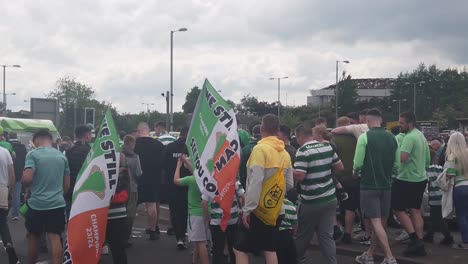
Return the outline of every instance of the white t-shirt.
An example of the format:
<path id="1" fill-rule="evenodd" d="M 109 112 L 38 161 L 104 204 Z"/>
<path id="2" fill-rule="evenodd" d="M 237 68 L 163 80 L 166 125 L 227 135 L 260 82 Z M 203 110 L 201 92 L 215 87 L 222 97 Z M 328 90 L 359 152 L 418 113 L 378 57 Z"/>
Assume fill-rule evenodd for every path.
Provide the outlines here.
<path id="1" fill-rule="evenodd" d="M 9 152 L 9 151 L 4 148 L 0 147 L 0 185 L 7 186 L 8 186 L 8 165 L 12 165 L 13 163 L 11 156 Z"/>
<path id="2" fill-rule="evenodd" d="M 366 124 L 356 124 L 352 125 L 346 126 L 346 128 L 348 131 L 350 133 L 354 135 L 357 140 L 361 134 L 362 135 L 368 131 L 369 131 L 368 125 Z"/>

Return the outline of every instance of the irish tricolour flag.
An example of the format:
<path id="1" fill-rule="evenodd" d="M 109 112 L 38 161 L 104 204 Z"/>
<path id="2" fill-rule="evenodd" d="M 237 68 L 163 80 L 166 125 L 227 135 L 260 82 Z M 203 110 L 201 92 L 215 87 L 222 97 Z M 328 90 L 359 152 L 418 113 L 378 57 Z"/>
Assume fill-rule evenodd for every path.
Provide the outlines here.
<path id="1" fill-rule="evenodd" d="M 230 218 L 230 211 L 234 197 L 236 177 L 240 162 L 240 144 L 237 131 L 237 123 L 233 107 L 224 100 L 206 79 L 201 93 L 198 99 L 196 108 L 193 114 L 190 130 L 186 143 L 194 170 L 194 174 L 198 185 L 202 193 L 214 199 L 220 206 L 223 211 L 223 216 L 221 226 L 224 231 Z"/>
<path id="2" fill-rule="evenodd" d="M 105 240 L 108 212 L 110 201 L 115 192 L 117 184 L 119 170 L 120 152 L 119 136 L 116 130 L 110 110 L 108 110 L 96 136 L 96 140 L 79 173 L 73 193 L 73 203 L 67 229 L 67 244 L 64 255 L 63 264 L 97 264 L 100 258 L 102 246 Z"/>

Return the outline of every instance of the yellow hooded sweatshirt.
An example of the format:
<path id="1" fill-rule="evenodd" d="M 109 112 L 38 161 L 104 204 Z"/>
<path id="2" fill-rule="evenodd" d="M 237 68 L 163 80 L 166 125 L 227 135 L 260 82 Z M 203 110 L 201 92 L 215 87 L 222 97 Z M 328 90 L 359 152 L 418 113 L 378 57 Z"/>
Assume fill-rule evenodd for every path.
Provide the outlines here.
<path id="1" fill-rule="evenodd" d="M 276 173 L 278 169 L 282 167 L 284 171 L 286 186 L 287 191 L 293 188 L 293 171 L 290 157 L 288 153 L 285 149 L 284 143 L 275 136 L 269 136 L 259 141 L 253 149 L 247 164 L 247 178 L 245 200 L 245 206 L 242 208 L 244 213 L 249 214 L 258 207 L 259 201 L 263 185 L 264 182 Z"/>

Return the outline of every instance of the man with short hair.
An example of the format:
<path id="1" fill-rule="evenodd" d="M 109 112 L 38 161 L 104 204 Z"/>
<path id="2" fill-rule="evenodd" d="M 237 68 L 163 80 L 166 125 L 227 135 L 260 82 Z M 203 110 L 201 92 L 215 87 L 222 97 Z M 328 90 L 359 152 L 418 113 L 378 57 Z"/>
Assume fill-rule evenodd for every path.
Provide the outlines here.
<path id="1" fill-rule="evenodd" d="M 335 146 L 335 151 L 342 162 L 344 166 L 344 171 L 337 175 L 337 179 L 341 184 L 348 195 L 348 199 L 340 202 L 340 208 L 344 209 L 345 214 L 344 219 L 344 234 L 342 240 L 343 243 L 348 244 L 352 243 L 351 236 L 353 229 L 356 215 L 355 211 L 359 209 L 360 205 L 360 198 L 359 181 L 353 178 L 353 162 L 357 141 L 353 135 L 344 135 L 334 134 L 331 141 Z M 350 125 L 350 119 L 347 117 L 340 117 L 337 121 L 337 126 L 341 127 Z"/>
<path id="2" fill-rule="evenodd" d="M 159 239 L 159 228 L 158 224 L 159 218 L 160 203 L 163 199 L 162 168 L 161 160 L 163 156 L 164 148 L 163 144 L 158 140 L 153 139 L 150 135 L 150 130 L 147 123 L 142 122 L 138 126 L 138 137 L 136 140 L 135 153 L 139 155 L 143 173 L 140 179 L 138 187 L 139 191 L 138 197 L 140 202 L 145 204 L 148 216 L 148 227 L 147 231 L 152 241 Z"/>
<path id="3" fill-rule="evenodd" d="M 132 135 L 127 135 L 123 137 L 122 153 L 125 157 L 126 162 L 128 170 L 129 190 L 129 196 L 127 204 L 127 213 L 128 217 L 127 232 L 127 241 L 126 246 L 129 247 L 133 245 L 130 241 L 133 225 L 137 214 L 138 198 L 138 181 L 142 174 L 140 159 L 138 155 L 134 151 L 136 144 L 136 140 Z"/>
<path id="4" fill-rule="evenodd" d="M 65 197 L 66 205 L 66 218 L 68 222 L 70 214 L 72 202 L 72 197 L 76 181 L 79 173 L 85 161 L 88 154 L 91 149 L 90 143 L 92 139 L 91 130 L 87 125 L 81 125 L 76 127 L 74 132 L 75 136 L 75 141 L 72 147 L 68 149 L 65 153 L 68 163 L 70 170 L 70 190 L 66 193 Z"/>
<path id="5" fill-rule="evenodd" d="M 164 146 L 166 146 L 170 143 L 175 141 L 176 139 L 176 138 L 169 134 L 166 129 L 166 123 L 161 121 L 159 122 L 157 122 L 154 127 L 157 138 Z M 172 176 L 174 175 L 169 175 Z"/>
<path id="6" fill-rule="evenodd" d="M 175 234 L 178 249 L 182 250 L 186 249 L 186 238 L 188 211 L 188 188 L 185 186 L 178 186 L 174 184 L 173 178 L 177 168 L 177 162 L 182 155 L 187 155 L 188 152 L 185 143 L 189 129 L 187 126 L 181 129 L 179 138 L 166 146 L 163 163 L 166 177 L 167 177 L 169 193 L 169 204 L 172 230 L 168 230 L 168 235 Z M 181 166 L 180 179 L 193 174 L 184 166 Z M 170 181 L 171 177 L 173 181 Z"/>
<path id="7" fill-rule="evenodd" d="M 336 246 L 333 236 L 337 202 L 332 174 L 336 175 L 343 170 L 343 165 L 329 143 L 323 142 L 319 142 L 313 139 L 312 130 L 308 125 L 303 124 L 296 127 L 296 135 L 298 142 L 302 146 L 297 150 L 294 174 L 295 180 L 300 183 L 300 192 L 299 194 L 301 206 L 299 214 L 299 228 L 296 240 L 297 251 L 299 260 L 304 260 L 305 253 L 315 232 L 319 239 L 321 252 L 327 263 L 332 264 L 337 263 L 336 254 Z"/>
<path id="8" fill-rule="evenodd" d="M 279 169 L 283 169 L 283 174 L 285 178 L 286 186 L 279 187 L 286 191 L 293 188 L 292 168 L 289 156 L 285 149 L 283 142 L 277 138 L 279 130 L 279 121 L 277 116 L 269 114 L 263 117 L 260 130 L 262 138 L 254 148 L 247 163 L 247 186 L 245 196 L 245 205 L 242 210 L 242 217 L 243 225 L 239 226 L 237 243 L 234 246 L 237 264 L 244 264 L 249 262 L 247 253 L 263 252 L 267 264 L 278 264 L 276 252 L 276 237 L 278 230 L 279 215 L 273 215 L 268 211 L 267 213 L 271 220 L 275 220 L 278 224 L 274 225 L 267 224 L 257 216 L 255 211 L 258 207 L 265 208 L 260 202 L 261 196 L 264 183 L 270 179 L 278 179 L 273 177 L 279 177 L 277 173 Z M 277 198 L 282 196 L 273 191 L 271 195 Z M 280 202 L 282 206 L 282 198 Z"/>
<path id="9" fill-rule="evenodd" d="M 326 119 L 322 117 L 319 117 L 315 119 L 315 126 L 325 126 L 323 127 L 327 128 L 327 121 Z"/>
<path id="10" fill-rule="evenodd" d="M 70 185 L 70 172 L 67 159 L 62 153 L 53 147 L 53 141 L 52 136 L 49 131 L 45 129 L 41 129 L 33 135 L 33 143 L 37 148 L 27 154 L 25 164 L 22 181 L 25 186 L 30 188 L 31 195 L 27 202 L 29 208 L 26 217 L 25 225 L 27 230 L 28 250 L 28 263 L 32 264 L 37 262 L 40 239 L 43 232 L 47 233 L 51 251 L 52 264 L 57 264 L 62 263 L 62 251 L 61 234 L 64 230 L 65 224 L 65 206 L 64 193 L 68 192 Z"/>
<path id="11" fill-rule="evenodd" d="M 363 217 L 370 220 L 373 230 L 371 244 L 368 250 L 360 256 L 356 257 L 357 262 L 363 264 L 372 264 L 374 252 L 378 245 L 383 249 L 385 258 L 382 264 L 395 264 L 397 263 L 391 252 L 386 232 L 387 220 L 390 212 L 391 202 L 392 172 L 397 169 L 399 164 L 398 155 L 399 155 L 397 142 L 394 136 L 381 127 L 382 120 L 382 116 L 379 110 L 375 109 L 370 109 L 367 115 L 367 123 L 370 130 L 360 136 L 357 145 L 354 160 L 354 175 L 361 178 L 360 183 L 360 188 L 361 194 L 360 201 Z"/>
<path id="12" fill-rule="evenodd" d="M 362 110 L 359 114 L 359 124 L 354 124 L 346 126 L 340 127 L 338 127 L 332 130 L 333 135 L 334 134 L 350 134 L 354 135 L 356 139 L 358 139 L 360 135 L 368 131 L 369 129 L 367 125 L 367 114 L 368 110 L 366 109 Z"/>
<path id="13" fill-rule="evenodd" d="M 400 149 L 400 159 L 401 163 L 396 181 L 394 182 L 392 190 L 392 207 L 398 219 L 410 237 L 411 241 L 408 247 L 404 252 L 404 256 L 424 256 L 426 253 L 423 241 L 423 228 L 424 224 L 421 212 L 421 207 L 423 195 L 427 185 L 426 167 L 430 165 L 430 156 L 429 147 L 423 134 L 416 127 L 416 116 L 411 112 L 405 112 L 400 115 L 400 122 L 401 132 L 406 134 L 402 139 Z M 409 209 L 409 215 L 405 212 Z"/>
<path id="14" fill-rule="evenodd" d="M 21 203 L 21 198 L 22 188 L 21 179 L 24 168 L 25 163 L 25 159 L 27 152 L 26 146 L 20 142 L 17 138 L 17 132 L 9 132 L 9 138 L 10 138 L 9 142 L 12 146 L 16 156 L 13 160 L 14 169 L 15 173 L 15 177 L 16 181 L 14 190 L 13 195 L 12 207 L 11 216 L 13 220 L 19 220 L 19 210 Z"/>
<path id="15" fill-rule="evenodd" d="M 244 189 L 246 188 L 247 174 L 247 163 L 249 159 L 253 149 L 261 139 L 260 126 L 261 125 L 255 125 L 252 129 L 252 136 L 248 144 L 242 148 L 241 155 L 241 160 L 239 170 L 239 179 Z"/>
<path id="16" fill-rule="evenodd" d="M 345 116 L 349 118 L 350 124 L 359 124 L 360 122 L 359 114 L 356 112 L 353 112 L 349 113 Z M 341 127 L 340 125 L 339 127 Z"/>
<path id="17" fill-rule="evenodd" d="M 16 155 L 12 146 L 9 142 L 6 141 L 6 137 L 5 133 L 6 133 L 3 128 L 3 127 L 0 126 L 0 147 L 7 149 L 12 157 L 13 158 L 15 158 Z"/>

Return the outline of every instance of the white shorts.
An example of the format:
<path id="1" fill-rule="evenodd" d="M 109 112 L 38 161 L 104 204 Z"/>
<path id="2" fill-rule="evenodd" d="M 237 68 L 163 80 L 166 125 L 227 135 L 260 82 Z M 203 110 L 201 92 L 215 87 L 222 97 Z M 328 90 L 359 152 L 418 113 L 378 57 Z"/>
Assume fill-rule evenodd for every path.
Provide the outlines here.
<path id="1" fill-rule="evenodd" d="M 188 238 L 189 242 L 198 242 L 205 241 L 209 240 L 209 231 L 207 226 L 206 228 L 204 217 L 202 216 L 194 216 L 189 214 L 188 221 L 188 228 L 187 226 L 188 234 Z"/>

